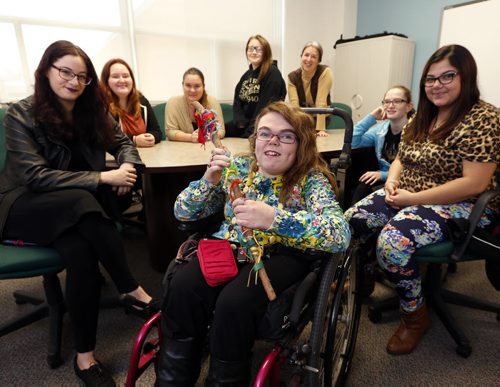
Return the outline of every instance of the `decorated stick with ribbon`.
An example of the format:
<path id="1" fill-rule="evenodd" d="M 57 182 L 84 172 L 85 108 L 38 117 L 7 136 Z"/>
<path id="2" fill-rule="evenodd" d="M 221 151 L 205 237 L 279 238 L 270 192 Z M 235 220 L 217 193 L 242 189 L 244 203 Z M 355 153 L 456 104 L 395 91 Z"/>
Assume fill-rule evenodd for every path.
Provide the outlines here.
<path id="1" fill-rule="evenodd" d="M 253 257 L 254 265 L 253 270 L 258 273 L 259 278 L 261 281 L 267 296 L 270 301 L 275 300 L 277 296 L 273 288 L 262 260 L 263 251 L 262 247 L 258 243 L 252 229 L 242 227 L 243 239 L 241 242 L 242 247 L 246 250 L 248 256 L 249 252 Z M 240 180 L 232 180 L 230 188 L 230 195 L 232 200 L 245 197 L 239 186 Z"/>
<path id="2" fill-rule="evenodd" d="M 246 249 L 246 255 L 254 260 L 254 271 L 257 272 L 269 300 L 272 301 L 276 298 L 276 294 L 272 286 L 262 261 L 262 248 L 256 241 L 253 230 L 242 227 L 243 235 L 243 239 L 241 242 L 242 248 Z M 225 149 L 217 132 L 220 127 L 219 123 L 214 112 L 206 109 L 198 102 L 193 102 L 195 109 L 195 116 L 198 126 L 198 141 L 204 145 L 206 141 L 210 139 L 216 148 Z M 232 200 L 245 197 L 239 186 L 239 180 L 232 180 L 230 187 L 230 196 Z M 229 157 L 230 152 L 226 149 Z"/>

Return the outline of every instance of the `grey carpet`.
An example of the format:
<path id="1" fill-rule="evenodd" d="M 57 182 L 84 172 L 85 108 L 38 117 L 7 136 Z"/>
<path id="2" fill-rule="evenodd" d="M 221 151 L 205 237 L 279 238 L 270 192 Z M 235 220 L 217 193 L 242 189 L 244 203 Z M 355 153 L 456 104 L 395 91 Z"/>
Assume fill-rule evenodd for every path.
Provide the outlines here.
<path id="1" fill-rule="evenodd" d="M 390 356 L 385 351 L 385 343 L 398 325 L 397 313 L 387 313 L 380 324 L 373 324 L 368 320 L 366 305 L 363 305 L 362 315 L 356 349 L 347 385 L 352 386 L 500 386 L 500 324 L 493 314 L 459 307 L 451 307 L 471 341 L 473 351 L 468 360 L 456 355 L 454 343 L 434 314 L 431 315 L 433 324 L 416 351 L 410 355 L 399 357 Z M 56 370 L 50 370 L 45 361 L 48 323 L 46 319 L 0 338 L 0 386 L 79 386 L 78 381 L 73 372 L 72 360 L 74 355 L 72 347 L 71 326 L 66 316 L 63 337 L 63 356 L 66 362 Z M 114 308 L 100 310 L 97 352 L 98 357 L 114 374 L 118 383 L 123 386 L 125 382 L 132 342 L 142 322 L 137 317 L 125 315 L 121 309 Z M 149 269 L 147 246 L 144 236 L 139 232 L 127 232 L 124 237 L 130 263 L 136 276 L 148 291 L 157 296 L 161 295 L 161 275 Z M 449 275 L 446 286 L 500 303 L 500 293 L 496 292 L 487 281 L 482 263 L 461 264 L 457 273 Z M 42 295 L 41 281 L 37 279 L 0 281 L 0 294 L 1 322 L 30 306 L 14 304 L 11 293 L 14 289 L 21 289 Z M 154 374 L 151 368 L 139 379 L 138 386 L 153 386 Z M 261 360 L 270 345 L 260 342 L 255 350 L 256 364 Z M 372 299 L 382 297 L 390 291 L 378 284 Z M 112 285 L 108 283 L 103 290 L 104 295 L 111 296 L 115 294 Z"/>

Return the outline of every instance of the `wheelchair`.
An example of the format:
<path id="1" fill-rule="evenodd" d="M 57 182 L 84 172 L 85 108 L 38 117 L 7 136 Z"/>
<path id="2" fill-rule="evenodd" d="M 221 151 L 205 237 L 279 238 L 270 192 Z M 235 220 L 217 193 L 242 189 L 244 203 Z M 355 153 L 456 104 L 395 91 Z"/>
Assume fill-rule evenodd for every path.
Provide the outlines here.
<path id="1" fill-rule="evenodd" d="M 253 377 L 255 387 L 288 385 L 293 386 L 305 385 L 312 386 L 341 386 L 346 381 L 354 352 L 361 309 L 361 302 L 359 293 L 361 272 L 360 257 L 360 244 L 354 240 L 346 252 L 334 254 L 321 254 L 312 262 L 310 271 L 304 279 L 293 285 L 278 296 L 279 303 L 284 306 L 266 316 L 268 321 L 278 322 L 262 336 L 258 338 L 272 343 L 272 349 L 264 358 Z M 160 312 L 147 321 L 139 331 L 133 346 L 126 383 L 128 387 L 134 386 L 141 374 L 152 364 L 156 366 L 156 360 L 163 339 Z M 349 115 L 340 109 L 311 109 L 303 109 L 312 114 L 332 114 L 340 116 L 346 123 L 346 133 L 342 153 L 334 168 L 347 168 L 350 161 L 350 145 L 352 137 L 352 121 Z M 181 229 L 190 232 L 195 231 L 194 238 L 200 238 L 199 230 L 210 233 L 209 229 L 213 219 L 204 219 L 200 221 L 181 224 Z M 166 276 L 166 281 L 175 266 L 179 263 L 175 260 L 170 263 Z"/>

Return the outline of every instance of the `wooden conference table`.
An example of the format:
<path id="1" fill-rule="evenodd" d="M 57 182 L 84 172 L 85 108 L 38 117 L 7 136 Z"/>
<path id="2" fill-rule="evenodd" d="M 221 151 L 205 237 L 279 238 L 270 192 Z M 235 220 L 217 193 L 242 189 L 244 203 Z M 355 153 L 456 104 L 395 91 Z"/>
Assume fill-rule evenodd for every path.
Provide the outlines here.
<path id="1" fill-rule="evenodd" d="M 184 238 L 178 230 L 179 223 L 175 218 L 173 212 L 173 206 L 177 196 L 192 181 L 198 179 L 203 175 L 213 147 L 211 143 L 207 142 L 204 149 L 200 144 L 183 142 L 173 142 L 166 140 L 150 148 L 138 148 L 141 157 L 146 166 L 143 178 L 143 191 L 147 225 L 147 235 L 149 244 L 150 262 L 153 269 L 164 273 L 169 262 L 177 255 L 177 250 Z M 344 129 L 339 129 L 329 130 L 329 137 L 318 137 L 317 142 L 319 151 L 327 161 L 340 155 L 344 138 Z M 249 152 L 249 144 L 248 139 L 234 138 L 223 139 L 223 144 L 234 154 Z"/>

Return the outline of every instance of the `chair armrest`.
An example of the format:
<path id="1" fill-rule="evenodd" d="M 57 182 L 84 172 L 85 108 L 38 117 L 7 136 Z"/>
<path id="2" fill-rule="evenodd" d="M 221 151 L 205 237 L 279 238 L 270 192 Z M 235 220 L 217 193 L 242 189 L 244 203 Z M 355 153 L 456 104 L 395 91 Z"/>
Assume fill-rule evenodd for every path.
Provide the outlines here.
<path id="1" fill-rule="evenodd" d="M 456 244 L 453 252 L 451 255 L 451 259 L 455 261 L 461 260 L 470 243 L 471 240 L 479 222 L 487 206 L 491 200 L 500 195 L 500 187 L 495 190 L 490 190 L 482 193 L 476 202 L 474 206 L 468 219 L 468 229 L 467 233 L 462 241 Z"/>
<path id="2" fill-rule="evenodd" d="M 224 219 L 224 215 L 223 212 L 218 212 L 205 218 L 203 218 L 193 221 L 183 221 L 179 224 L 178 229 L 183 232 L 191 234 L 196 233 L 202 232 L 208 234 L 216 231 Z"/>

